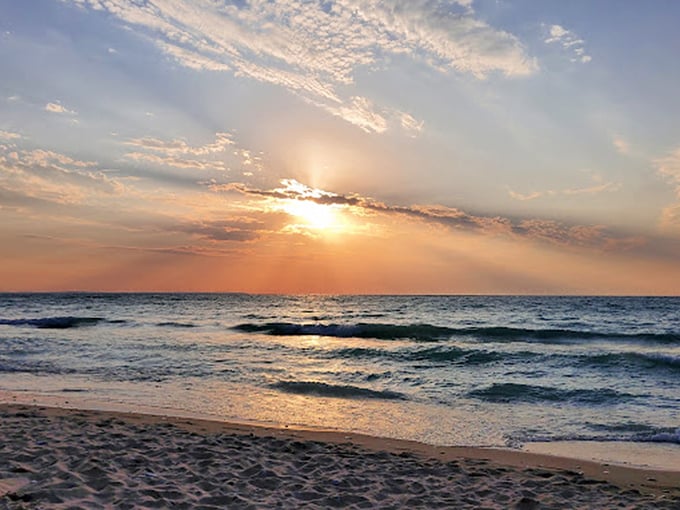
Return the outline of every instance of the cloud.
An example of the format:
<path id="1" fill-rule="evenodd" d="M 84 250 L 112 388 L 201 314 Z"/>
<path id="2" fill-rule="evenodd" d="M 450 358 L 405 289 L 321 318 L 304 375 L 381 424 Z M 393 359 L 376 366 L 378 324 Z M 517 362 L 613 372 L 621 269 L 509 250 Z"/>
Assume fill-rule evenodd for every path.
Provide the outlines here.
<path id="1" fill-rule="evenodd" d="M 23 199 L 26 204 L 34 203 L 35 200 L 63 204 L 75 204 L 96 200 L 105 195 L 119 195 L 126 189 L 121 182 L 96 169 L 96 162 L 78 160 L 66 155 L 52 151 L 40 149 L 28 150 L 20 150 L 13 147 L 0 145 L 0 189 L 14 197 L 14 202 L 19 205 Z"/>
<path id="2" fill-rule="evenodd" d="M 181 232 L 200 237 L 207 240 L 220 242 L 224 241 L 243 242 L 253 241 L 259 238 L 265 229 L 263 223 L 246 218 L 227 220 L 208 220 L 197 222 L 181 224 L 167 229 L 174 231 Z"/>
<path id="3" fill-rule="evenodd" d="M 528 201 L 532 200 L 546 196 L 551 196 L 557 193 L 553 190 L 539 191 L 530 192 L 532 193 L 523 194 L 512 190 L 508 190 L 508 193 L 511 198 L 522 201 Z"/>
<path id="4" fill-rule="evenodd" d="M 176 139 L 168 141 L 150 137 L 146 137 L 127 140 L 125 144 L 168 155 L 184 154 L 188 155 L 199 156 L 224 152 L 229 147 L 234 145 L 235 141 L 230 133 L 220 132 L 215 134 L 215 141 L 210 143 L 199 146 L 191 146 L 184 140 L 180 139 Z"/>
<path id="5" fill-rule="evenodd" d="M 125 154 L 126 158 L 139 162 L 147 162 L 162 166 L 169 166 L 184 169 L 207 170 L 214 170 L 225 171 L 229 169 L 223 161 L 200 160 L 170 156 L 160 156 L 156 154 L 152 154 L 140 152 L 132 152 Z"/>
<path id="6" fill-rule="evenodd" d="M 570 32 L 559 25 L 552 25 L 549 30 L 550 34 L 550 38 L 546 39 L 544 42 L 549 43 L 561 41 L 564 37 L 568 36 Z"/>
<path id="7" fill-rule="evenodd" d="M 84 168 L 97 166 L 97 162 L 91 161 L 85 161 L 77 160 L 66 155 L 52 151 L 40 149 L 36 149 L 34 150 L 22 152 L 20 157 L 13 152 L 14 156 L 10 155 L 14 159 L 23 161 L 21 163 L 31 166 L 47 167 L 56 163 L 60 165 L 80 168 Z"/>
<path id="8" fill-rule="evenodd" d="M 663 157 L 655 160 L 655 164 L 657 168 L 658 173 L 668 181 L 675 186 L 676 192 L 680 198 L 680 146 Z"/>
<path id="9" fill-rule="evenodd" d="M 51 113 L 61 114 L 74 115 L 78 115 L 74 110 L 70 110 L 66 108 L 58 102 L 56 103 L 49 102 L 45 105 L 44 110 Z"/>
<path id="10" fill-rule="evenodd" d="M 341 118 L 357 126 L 367 132 L 382 133 L 388 129 L 387 120 L 380 113 L 376 112 L 371 101 L 365 98 L 356 96 L 351 98 L 349 104 L 335 105 L 329 105 L 319 102 L 312 103 L 324 109 L 333 115 Z"/>
<path id="11" fill-rule="evenodd" d="M 662 228 L 670 230 L 676 230 L 680 233 L 680 146 L 663 157 L 653 160 L 658 174 L 673 186 L 677 201 L 663 209 L 661 215 L 660 224 Z"/>
<path id="12" fill-rule="evenodd" d="M 489 235 L 498 235 L 544 242 L 560 246 L 585 247 L 608 250 L 621 249 L 629 249 L 644 244 L 644 240 L 638 237 L 619 235 L 600 225 L 571 225 L 551 220 L 530 218 L 526 219 L 515 219 L 499 216 L 474 215 L 457 208 L 438 205 L 392 205 L 355 194 L 343 195 L 309 187 L 293 179 L 285 179 L 281 181 L 282 187 L 271 189 L 255 189 L 240 183 L 210 186 L 213 191 L 222 192 L 236 192 L 252 196 L 278 200 L 298 200 L 309 201 L 320 204 L 342 206 L 353 209 L 356 214 L 363 215 L 374 213 L 379 214 L 403 216 L 427 223 Z"/>
<path id="13" fill-rule="evenodd" d="M 210 0 L 157 0 L 152 3 L 127 0 L 69 0 L 77 5 L 110 13 L 125 23 L 145 32 L 166 55 L 181 65 L 192 69 L 231 73 L 285 88 L 308 102 L 369 132 L 382 133 L 389 127 L 387 108 L 375 106 L 352 91 L 357 69 L 377 69 L 394 57 L 408 58 L 422 63 L 441 73 L 455 72 L 469 74 L 481 80 L 494 73 L 511 77 L 529 75 L 537 70 L 536 60 L 528 56 L 522 43 L 511 33 L 496 29 L 475 16 L 471 1 L 437 2 L 430 0 L 394 0 L 387 2 L 376 0 L 288 0 L 273 2 L 257 0 L 223 3 Z M 396 127 L 404 126 L 403 119 L 396 118 Z"/>
<path id="14" fill-rule="evenodd" d="M 10 141 L 13 140 L 17 140 L 21 138 L 22 138 L 20 134 L 13 132 L 8 131 L 0 130 L 0 140 Z"/>
<path id="15" fill-rule="evenodd" d="M 529 201 L 545 197 L 583 195 L 594 195 L 606 192 L 614 192 L 621 189 L 622 183 L 610 181 L 604 182 L 601 176 L 596 173 L 590 173 L 590 177 L 593 185 L 577 188 L 570 188 L 559 190 L 551 190 L 535 191 L 524 194 L 509 189 L 508 193 L 511 198 L 521 201 Z"/>
<path id="16" fill-rule="evenodd" d="M 184 169 L 209 170 L 228 171 L 230 168 L 225 160 L 227 153 L 241 165 L 255 169 L 261 169 L 261 158 L 250 151 L 239 147 L 230 133 L 216 132 L 214 141 L 198 146 L 192 146 L 182 139 L 165 140 L 149 137 L 130 139 L 124 142 L 125 145 L 132 146 L 140 150 L 126 153 L 124 157 L 139 162 L 147 162 L 162 166 L 167 166 Z"/>
<path id="17" fill-rule="evenodd" d="M 205 57 L 195 52 L 189 51 L 181 47 L 166 43 L 162 41 L 157 41 L 157 46 L 165 53 L 184 66 L 191 69 L 203 71 L 203 70 L 212 71 L 227 71 L 232 70 L 230 66 L 224 63 L 220 62 L 208 57 Z"/>
<path id="18" fill-rule="evenodd" d="M 615 136 L 612 141 L 612 143 L 618 152 L 624 155 L 628 155 L 630 152 L 630 145 L 626 140 L 619 136 Z"/>
<path id="19" fill-rule="evenodd" d="M 512 190 L 508 190 L 509 196 L 514 199 L 521 201 L 529 201 L 545 197 L 549 197 L 561 195 L 594 195 L 606 192 L 613 192 L 618 191 L 621 187 L 621 183 L 613 182 L 607 182 L 587 187 L 579 188 L 571 188 L 560 190 L 554 190 L 536 191 L 525 194 L 519 193 Z"/>
<path id="20" fill-rule="evenodd" d="M 424 126 L 424 122 L 416 119 L 411 115 L 405 112 L 396 111 L 395 115 L 398 119 L 401 126 L 406 132 L 415 137 L 419 133 L 423 130 Z"/>
<path id="21" fill-rule="evenodd" d="M 548 31 L 549 35 L 545 40 L 546 43 L 551 44 L 555 43 L 561 45 L 563 49 L 564 49 L 572 54 L 571 61 L 576 62 L 587 63 L 592 61 L 592 57 L 586 53 L 585 46 L 585 41 L 579 37 L 573 32 L 559 25 L 551 25 Z"/>
<path id="22" fill-rule="evenodd" d="M 563 194 L 568 195 L 593 195 L 598 194 L 604 192 L 613 192 L 617 191 L 621 189 L 621 183 L 609 181 L 587 187 L 566 189 L 562 191 Z"/>

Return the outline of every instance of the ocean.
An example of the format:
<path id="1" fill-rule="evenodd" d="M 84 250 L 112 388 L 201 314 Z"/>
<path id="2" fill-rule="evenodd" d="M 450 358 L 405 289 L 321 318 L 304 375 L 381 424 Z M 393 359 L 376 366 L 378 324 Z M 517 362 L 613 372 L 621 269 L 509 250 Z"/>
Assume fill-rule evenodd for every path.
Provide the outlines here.
<path id="1" fill-rule="evenodd" d="M 680 298 L 640 297 L 413 296 L 288 296 L 233 294 L 0 294 L 0 390 L 27 395 L 133 406 L 271 425 L 337 429 L 443 445 L 518 447 L 533 442 L 573 440 L 680 444 Z"/>

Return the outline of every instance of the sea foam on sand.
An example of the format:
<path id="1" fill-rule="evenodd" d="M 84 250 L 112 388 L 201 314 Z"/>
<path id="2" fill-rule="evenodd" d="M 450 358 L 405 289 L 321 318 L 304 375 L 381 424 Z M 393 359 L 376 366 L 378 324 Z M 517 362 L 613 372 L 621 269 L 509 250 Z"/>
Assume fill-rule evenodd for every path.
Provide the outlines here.
<path id="1" fill-rule="evenodd" d="M 0 508 L 252 508 L 515 508 L 519 509 L 614 508 L 680 509 L 680 472 L 638 469 L 515 451 L 474 448 L 437 447 L 411 442 L 336 432 L 277 429 L 180 417 L 10 404 L 0 405 Z"/>

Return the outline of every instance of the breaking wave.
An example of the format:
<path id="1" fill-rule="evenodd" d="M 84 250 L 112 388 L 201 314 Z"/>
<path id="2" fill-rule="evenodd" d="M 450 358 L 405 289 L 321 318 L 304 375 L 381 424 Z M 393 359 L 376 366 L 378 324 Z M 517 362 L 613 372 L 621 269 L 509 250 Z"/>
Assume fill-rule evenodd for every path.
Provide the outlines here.
<path id="1" fill-rule="evenodd" d="M 582 434 L 547 436 L 537 436 L 523 439 L 527 442 L 544 441 L 591 441 L 618 442 L 623 441 L 628 442 L 680 444 L 680 428 L 660 428 L 644 424 L 632 423 L 624 423 L 620 424 L 606 424 L 587 427 L 597 431 L 597 434 Z"/>
<path id="2" fill-rule="evenodd" d="M 42 329 L 63 329 L 76 328 L 86 326 L 93 326 L 102 322 L 106 322 L 106 319 L 99 317 L 84 317 L 64 316 L 62 317 L 50 317 L 30 319 L 0 319 L 0 325 L 20 326 L 27 326 Z"/>
<path id="3" fill-rule="evenodd" d="M 163 327 L 184 328 L 192 328 L 196 327 L 196 325 L 192 323 L 185 323 L 173 321 L 168 321 L 166 322 L 161 322 L 157 324 L 155 324 L 159 327 Z"/>
<path id="4" fill-rule="evenodd" d="M 401 393 L 387 390 L 378 391 L 360 387 L 348 385 L 335 385 L 322 382 L 308 381 L 281 381 L 270 385 L 270 387 L 284 392 L 299 394 L 338 398 L 373 399 L 398 400 L 407 400 L 407 396 Z"/>
<path id="5" fill-rule="evenodd" d="M 376 323 L 338 324 L 300 324 L 284 322 L 270 322 L 266 323 L 246 323 L 233 326 L 234 330 L 250 333 L 260 333 L 275 336 L 308 336 L 312 335 L 345 338 L 369 338 L 383 340 L 412 339 L 423 341 L 438 341 L 456 337 L 475 337 L 483 340 L 504 341 L 535 341 L 548 343 L 569 340 L 614 340 L 645 341 L 661 343 L 680 343 L 680 334 L 672 333 L 640 333 L 636 334 L 618 333 L 605 333 L 567 329 L 541 329 L 502 327 L 471 327 L 455 328 L 425 324 L 413 324 L 407 325 Z"/>
<path id="6" fill-rule="evenodd" d="M 636 395 L 624 393 L 609 389 L 562 389 L 551 387 L 512 383 L 495 383 L 488 387 L 468 392 L 467 396 L 476 399 L 494 403 L 515 403 L 519 402 L 528 403 L 546 402 L 597 405 L 603 405 L 614 404 L 636 398 Z"/>

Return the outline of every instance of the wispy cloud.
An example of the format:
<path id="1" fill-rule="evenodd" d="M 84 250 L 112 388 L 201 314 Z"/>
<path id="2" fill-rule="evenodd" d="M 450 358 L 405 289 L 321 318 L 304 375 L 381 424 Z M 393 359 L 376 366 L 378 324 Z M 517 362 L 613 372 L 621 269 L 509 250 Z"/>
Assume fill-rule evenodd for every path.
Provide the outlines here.
<path id="1" fill-rule="evenodd" d="M 662 210 L 661 221 L 661 227 L 667 229 L 680 231 L 680 146 L 670 152 L 666 155 L 654 161 L 658 174 L 673 186 L 677 199 L 676 203 L 669 205 Z"/>
<path id="2" fill-rule="evenodd" d="M 249 172 L 261 168 L 261 158 L 250 151 L 238 146 L 231 133 L 219 132 L 215 134 L 215 140 L 206 144 L 194 146 L 181 139 L 166 140 L 150 137 L 137 138 L 128 140 L 123 143 L 139 150 L 126 153 L 125 158 L 140 162 L 147 162 L 162 166 L 167 166 L 184 169 L 228 171 L 230 168 L 225 156 L 225 152 L 243 167 L 249 167 Z"/>
<path id="3" fill-rule="evenodd" d="M 44 110 L 51 113 L 60 114 L 73 115 L 77 115 L 76 111 L 68 109 L 58 102 L 49 102 L 45 105 Z"/>
<path id="4" fill-rule="evenodd" d="M 613 137 L 612 143 L 616 149 L 620 154 L 626 155 L 630 154 L 630 144 L 622 137 L 618 135 Z"/>
<path id="5" fill-rule="evenodd" d="M 409 134 L 414 137 L 422 131 L 424 127 L 424 121 L 419 121 L 411 115 L 405 112 L 395 111 L 394 115 L 396 116 L 403 129 Z"/>
<path id="6" fill-rule="evenodd" d="M 191 146 L 185 140 L 177 139 L 167 141 L 151 137 L 138 138 L 125 141 L 126 145 L 129 145 L 161 153 L 167 155 L 185 154 L 187 155 L 200 156 L 222 152 L 235 143 L 230 133 L 218 132 L 215 136 L 215 141 L 210 143 L 199 146 Z"/>
<path id="7" fill-rule="evenodd" d="M 292 179 L 281 180 L 282 187 L 271 189 L 257 189 L 238 183 L 211 187 L 216 192 L 238 192 L 243 194 L 277 200 L 295 200 L 310 201 L 318 204 L 342 206 L 352 209 L 359 215 L 372 214 L 397 215 L 428 223 L 459 229 L 477 232 L 481 234 L 506 236 L 544 242 L 562 246 L 585 247 L 609 250 L 626 249 L 644 244 L 644 240 L 638 237 L 620 235 L 601 225 L 572 225 L 556 221 L 537 218 L 514 219 L 509 217 L 474 215 L 457 208 L 435 205 L 412 205 L 408 206 L 392 205 L 355 194 L 343 195 L 309 187 Z"/>
<path id="8" fill-rule="evenodd" d="M 480 79 L 494 73 L 510 76 L 522 76 L 534 73 L 538 66 L 515 35 L 494 28 L 477 17 L 470 1 L 436 2 L 429 0 L 353 0 L 315 1 L 289 0 L 274 2 L 255 0 L 243 2 L 217 3 L 210 0 L 157 0 L 152 3 L 127 0 L 69 0 L 79 5 L 109 12 L 124 22 L 146 32 L 163 52 L 181 65 L 198 70 L 224 71 L 283 87 L 328 112 L 371 132 L 381 133 L 390 127 L 389 107 L 376 106 L 351 90 L 357 69 L 375 69 L 384 64 L 390 56 L 405 57 L 425 63 L 438 72 L 468 73 Z M 411 128 L 421 124 L 416 120 L 405 123 L 403 118 L 397 118 L 395 124 L 414 132 Z"/>
<path id="9" fill-rule="evenodd" d="M 680 146 L 670 152 L 665 156 L 654 160 L 659 174 L 675 186 L 678 194 L 680 197 Z"/>
<path id="10" fill-rule="evenodd" d="M 560 25 L 551 25 L 548 30 L 549 35 L 545 40 L 546 43 L 551 44 L 555 43 L 560 45 L 561 47 L 572 55 L 571 60 L 575 62 L 587 63 L 591 61 L 592 57 L 586 53 L 585 46 L 585 41 L 573 32 L 564 28 Z"/>
<path id="11" fill-rule="evenodd" d="M 321 102 L 312 101 L 312 103 L 324 109 L 333 115 L 341 118 L 357 126 L 367 132 L 371 132 L 382 133 L 388 129 L 388 123 L 384 116 L 379 113 L 375 110 L 371 101 L 365 98 L 355 96 L 350 99 L 349 104 L 325 104 Z"/>
<path id="12" fill-rule="evenodd" d="M 237 218 L 239 217 L 226 220 L 207 220 L 181 224 L 169 227 L 168 230 L 186 233 L 195 236 L 211 241 L 222 242 L 222 241 L 243 242 L 253 241 L 259 238 L 266 230 L 264 223 L 250 218 Z"/>
<path id="13" fill-rule="evenodd" d="M 96 162 L 77 160 L 67 155 L 42 149 L 22 150 L 13 147 L 0 145 L 0 189 L 17 197 L 16 202 L 20 204 L 22 196 L 29 202 L 33 199 L 64 204 L 81 203 L 96 200 L 103 195 L 116 195 L 123 192 L 125 186 L 119 181 L 98 170 Z"/>
<path id="14" fill-rule="evenodd" d="M 0 140 L 10 141 L 13 140 L 17 140 L 21 138 L 21 135 L 17 133 L 3 130 L 0 130 Z"/>
<path id="15" fill-rule="evenodd" d="M 153 154 L 141 152 L 132 152 L 125 154 L 125 158 L 138 162 L 146 162 L 161 166 L 168 166 L 183 169 L 206 170 L 216 170 L 225 171 L 229 168 L 223 161 L 205 160 L 201 160 L 185 158 L 174 156 L 161 156 L 157 154 Z"/>
<path id="16" fill-rule="evenodd" d="M 620 190 L 622 185 L 621 183 L 612 181 L 604 181 L 601 175 L 589 172 L 592 184 L 588 186 L 569 188 L 558 190 L 548 190 L 534 191 L 527 193 L 522 193 L 509 189 L 508 193 L 511 198 L 522 201 L 528 201 L 546 197 L 582 195 L 595 195 L 606 192 L 614 192 Z"/>
<path id="17" fill-rule="evenodd" d="M 579 188 L 569 188 L 561 190 L 552 190 L 536 191 L 524 194 L 516 192 L 512 190 L 508 191 L 509 195 L 514 199 L 522 201 L 528 201 L 546 197 L 553 197 L 559 195 L 593 195 L 605 192 L 611 192 L 618 191 L 621 187 L 621 183 L 609 181 L 591 186 Z"/>

